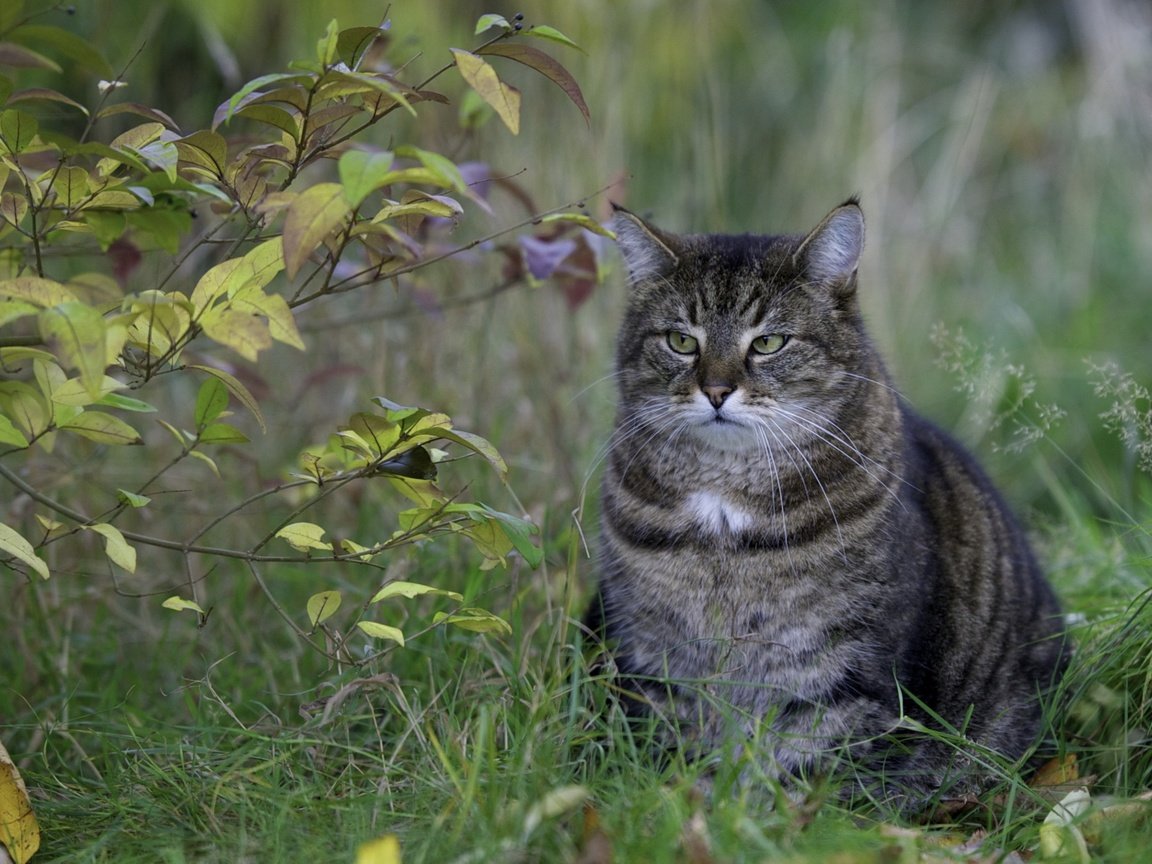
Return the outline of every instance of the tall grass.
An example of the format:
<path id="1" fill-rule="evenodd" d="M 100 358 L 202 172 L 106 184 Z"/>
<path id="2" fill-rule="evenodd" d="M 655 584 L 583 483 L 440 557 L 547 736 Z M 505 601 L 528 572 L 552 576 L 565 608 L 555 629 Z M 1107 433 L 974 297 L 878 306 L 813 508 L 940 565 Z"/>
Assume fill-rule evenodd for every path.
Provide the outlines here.
<path id="1" fill-rule="evenodd" d="M 1146 335 L 1152 251 L 1152 189 L 1147 168 L 1152 129 L 1152 15 L 1140 4 L 1103 0 L 963 7 L 902 2 L 824 4 L 588 2 L 523 9 L 566 32 L 589 52 L 565 55 L 594 111 L 592 129 L 543 82 L 509 74 L 525 91 L 526 131 L 514 141 L 496 123 L 463 138 L 447 114 L 437 144 L 456 158 L 499 153 L 495 170 L 517 175 L 541 208 L 580 199 L 617 180 L 610 195 L 675 230 L 803 231 L 850 193 L 861 192 L 869 227 L 861 281 L 867 316 L 904 393 L 975 446 L 1028 521 L 1075 624 L 1079 649 L 1053 736 L 1109 794 L 1132 795 L 1152 786 L 1149 477 L 1140 459 L 1148 405 L 1138 389 L 1103 388 L 1089 364 L 1113 363 L 1139 387 L 1152 373 Z M 275 477 L 294 453 L 372 394 L 447 410 L 463 426 L 489 436 L 509 459 L 518 501 L 477 471 L 471 494 L 529 512 L 542 526 L 547 561 L 538 572 L 481 573 L 463 549 L 428 550 L 394 564 L 394 572 L 461 591 L 514 621 L 510 639 L 434 631 L 388 657 L 369 684 L 307 652 L 235 572 L 208 575 L 215 610 L 204 631 L 158 608 L 156 598 L 118 596 L 101 573 L 62 574 L 46 585 L 10 585 L 0 624 L 11 645 L 0 689 L 4 740 L 29 779 L 46 833 L 45 861 L 205 861 L 350 860 L 360 840 L 395 831 L 408 861 L 566 860 L 608 842 L 620 861 L 660 861 L 708 848 L 714 860 L 892 860 L 893 849 L 915 861 L 936 834 L 900 833 L 813 800 L 776 806 L 737 786 L 704 801 L 694 786 L 695 765 L 656 766 L 581 659 L 573 621 L 595 578 L 583 541 L 595 537 L 596 459 L 612 425 L 612 333 L 623 299 L 613 250 L 604 248 L 605 284 L 576 310 L 549 285 L 452 306 L 498 282 L 498 275 L 451 263 L 405 284 L 320 309 L 302 323 L 311 346 L 306 369 L 285 353 L 264 405 L 282 451 L 256 450 L 249 470 Z M 1035 846 L 1040 815 L 1020 777 L 1006 774 L 1002 802 L 968 815 L 959 835 L 985 827 L 990 848 Z M 450 45 L 468 44 L 471 19 L 454 3 L 394 4 L 395 32 L 421 34 L 413 62 L 432 66 Z M 1138 837 L 1117 821 L 1094 849 L 1098 860 L 1131 861 Z M 387 519 L 391 503 L 370 493 L 342 513 L 352 530 Z M 276 589 L 301 603 L 314 586 L 286 571 Z M 587 204 L 606 216 L 606 195 Z"/>

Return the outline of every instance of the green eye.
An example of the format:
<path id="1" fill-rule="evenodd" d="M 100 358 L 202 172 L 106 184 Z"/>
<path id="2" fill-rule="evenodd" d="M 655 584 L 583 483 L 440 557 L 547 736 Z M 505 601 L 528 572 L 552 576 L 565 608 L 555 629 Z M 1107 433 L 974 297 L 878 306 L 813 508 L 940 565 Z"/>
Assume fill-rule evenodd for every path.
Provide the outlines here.
<path id="1" fill-rule="evenodd" d="M 669 347 L 675 352 L 681 354 L 693 354 L 697 353 L 698 347 L 698 340 L 694 337 L 688 334 L 678 331 L 669 331 L 666 336 Z"/>
<path id="2" fill-rule="evenodd" d="M 758 337 L 752 341 L 751 346 L 752 350 L 757 353 L 763 355 L 770 355 L 776 353 L 782 349 L 788 341 L 788 336 L 781 334 L 769 334 Z"/>

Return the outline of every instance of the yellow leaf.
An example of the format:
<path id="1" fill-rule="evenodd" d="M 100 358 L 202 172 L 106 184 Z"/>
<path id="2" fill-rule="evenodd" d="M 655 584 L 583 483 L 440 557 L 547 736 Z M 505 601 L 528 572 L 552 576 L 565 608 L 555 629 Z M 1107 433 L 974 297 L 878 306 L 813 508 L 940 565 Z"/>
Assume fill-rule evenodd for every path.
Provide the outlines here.
<path id="1" fill-rule="evenodd" d="M 162 607 L 168 609 L 176 611 L 193 611 L 203 616 L 206 614 L 200 605 L 194 601 L 185 600 L 175 595 L 163 601 Z"/>
<path id="2" fill-rule="evenodd" d="M 312 595 L 307 602 L 307 611 L 311 625 L 315 626 L 326 620 L 337 611 L 341 604 L 342 598 L 340 592 L 329 590 Z"/>
<path id="3" fill-rule="evenodd" d="M 63 285 L 54 281 L 37 277 L 20 277 L 0 282 L 0 296 L 26 301 L 42 308 L 47 308 L 75 301 L 77 297 Z"/>
<path id="4" fill-rule="evenodd" d="M 36 555 L 30 543 L 13 529 L 4 523 L 0 523 L 0 551 L 18 559 L 29 566 L 44 579 L 49 579 L 49 570 L 45 562 Z"/>
<path id="5" fill-rule="evenodd" d="M 38 321 L 41 335 L 54 349 L 60 358 L 62 367 L 75 368 L 93 400 L 99 398 L 101 384 L 106 363 L 106 325 L 103 317 L 98 310 L 79 302 L 72 302 L 55 306 L 40 313 Z"/>
<path id="6" fill-rule="evenodd" d="M 398 628 L 371 621 L 359 621 L 356 626 L 366 634 L 375 638 L 382 638 L 394 641 L 403 646 L 405 645 L 405 639 L 403 633 Z"/>
<path id="7" fill-rule="evenodd" d="M 443 595 L 457 601 L 462 601 L 462 594 L 418 583 L 403 581 L 395 581 L 383 587 L 369 602 L 375 603 L 390 597 L 401 596 L 409 599 L 418 596 L 428 594 Z"/>
<path id="8" fill-rule="evenodd" d="M 221 344 L 232 349 L 246 359 L 255 362 L 260 351 L 271 347 L 273 342 L 268 323 L 259 317 L 233 309 L 216 307 L 208 312 L 201 321 L 204 331 L 208 337 Z"/>
<path id="9" fill-rule="evenodd" d="M 40 831 L 23 780 L 5 747 L 0 742 L 0 846 L 5 847 L 14 864 L 25 864 L 38 850 L 40 843 Z M 398 849 L 394 861 L 399 862 Z M 376 864 L 372 858 L 369 864 Z"/>
<path id="10" fill-rule="evenodd" d="M 294 278 L 313 250 L 341 224 L 350 209 L 341 183 L 317 183 L 299 195 L 287 209 L 282 236 L 286 276 L 290 279 Z"/>
<path id="11" fill-rule="evenodd" d="M 105 553 L 111 561 L 130 573 L 135 573 L 137 557 L 136 551 L 125 539 L 120 531 L 109 523 L 99 523 L 83 527 L 99 534 L 105 538 Z"/>
<path id="12" fill-rule="evenodd" d="M 285 540 L 294 548 L 300 551 L 306 551 L 314 549 L 332 552 L 332 544 L 321 540 L 326 530 L 321 526 L 313 523 L 303 522 L 297 522 L 286 526 L 278 531 L 275 536 Z"/>
<path id="13" fill-rule="evenodd" d="M 521 96 L 518 90 L 501 82 L 493 67 L 477 55 L 458 49 L 450 49 L 461 75 L 477 94 L 494 109 L 509 130 L 515 135 L 519 133 Z"/>
<path id="14" fill-rule="evenodd" d="M 358 847 L 356 860 L 355 864 L 401 864 L 401 852 L 398 838 L 394 835 L 386 835 L 380 838 L 362 844 Z"/>
<path id="15" fill-rule="evenodd" d="M 119 418 L 99 411 L 85 411 L 58 425 L 60 429 L 69 431 L 102 444 L 121 445 L 138 445 L 144 442 L 134 428 Z"/>

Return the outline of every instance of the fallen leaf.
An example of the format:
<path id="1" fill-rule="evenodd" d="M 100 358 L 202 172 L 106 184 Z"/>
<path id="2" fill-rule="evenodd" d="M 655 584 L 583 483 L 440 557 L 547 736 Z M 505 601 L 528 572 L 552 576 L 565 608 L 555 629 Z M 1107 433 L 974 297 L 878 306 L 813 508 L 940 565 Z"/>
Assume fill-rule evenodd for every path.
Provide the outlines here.
<path id="1" fill-rule="evenodd" d="M 38 850 L 40 843 L 40 831 L 23 781 L 15 765 L 4 746 L 0 742 L 0 843 L 15 864 L 25 864 Z"/>

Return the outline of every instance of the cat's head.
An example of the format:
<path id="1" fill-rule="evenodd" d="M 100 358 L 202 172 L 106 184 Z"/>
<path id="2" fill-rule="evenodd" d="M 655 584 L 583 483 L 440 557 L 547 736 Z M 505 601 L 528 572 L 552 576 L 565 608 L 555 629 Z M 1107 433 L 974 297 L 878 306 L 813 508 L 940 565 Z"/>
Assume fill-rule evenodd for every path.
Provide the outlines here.
<path id="1" fill-rule="evenodd" d="M 675 235 L 661 230 L 620 208 L 613 223 L 629 277 L 629 303 L 618 341 L 617 362 L 623 407 L 672 432 L 688 432 L 690 439 L 725 448 L 772 446 L 773 437 L 786 436 L 791 440 L 828 421 L 869 372 L 873 354 L 863 330 L 856 301 L 856 274 L 864 240 L 864 219 L 857 201 L 853 198 L 827 215 L 812 232 L 802 236 Z"/>

